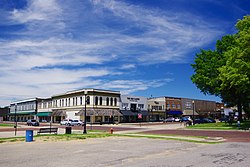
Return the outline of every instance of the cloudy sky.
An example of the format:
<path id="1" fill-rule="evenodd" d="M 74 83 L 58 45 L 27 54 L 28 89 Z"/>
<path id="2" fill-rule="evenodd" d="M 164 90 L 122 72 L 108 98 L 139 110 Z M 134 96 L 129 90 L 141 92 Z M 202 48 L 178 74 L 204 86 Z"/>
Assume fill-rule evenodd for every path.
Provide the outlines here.
<path id="1" fill-rule="evenodd" d="M 122 93 L 148 97 L 163 96 L 185 97 L 221 101 L 216 97 L 203 95 L 190 80 L 193 71 L 190 65 L 193 61 L 195 54 L 201 49 L 214 49 L 215 42 L 224 35 L 237 32 L 234 27 L 237 20 L 250 13 L 250 0 L 223 0 L 217 1 L 211 0 L 81 0 L 0 0 L 0 106 L 8 105 L 12 101 L 34 97 L 46 97 L 71 90 L 86 88 L 93 88 L 118 90 Z"/>

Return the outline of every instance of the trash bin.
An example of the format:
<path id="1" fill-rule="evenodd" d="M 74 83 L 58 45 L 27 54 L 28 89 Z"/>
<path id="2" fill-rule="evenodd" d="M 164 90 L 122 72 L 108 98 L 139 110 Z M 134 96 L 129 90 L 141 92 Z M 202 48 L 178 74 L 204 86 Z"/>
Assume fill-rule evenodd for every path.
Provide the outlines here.
<path id="1" fill-rule="evenodd" d="M 72 131 L 71 127 L 66 127 L 66 129 L 65 133 L 67 134 L 71 134 L 71 129 Z"/>
<path id="2" fill-rule="evenodd" d="M 26 130 L 26 142 L 32 142 L 33 140 L 33 130 Z"/>

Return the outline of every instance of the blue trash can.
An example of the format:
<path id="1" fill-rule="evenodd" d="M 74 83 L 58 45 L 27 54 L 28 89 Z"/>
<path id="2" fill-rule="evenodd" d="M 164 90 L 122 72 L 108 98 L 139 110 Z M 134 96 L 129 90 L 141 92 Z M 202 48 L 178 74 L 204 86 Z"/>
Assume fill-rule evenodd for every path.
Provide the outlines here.
<path id="1" fill-rule="evenodd" d="M 26 130 L 26 142 L 32 142 L 33 140 L 33 130 Z"/>

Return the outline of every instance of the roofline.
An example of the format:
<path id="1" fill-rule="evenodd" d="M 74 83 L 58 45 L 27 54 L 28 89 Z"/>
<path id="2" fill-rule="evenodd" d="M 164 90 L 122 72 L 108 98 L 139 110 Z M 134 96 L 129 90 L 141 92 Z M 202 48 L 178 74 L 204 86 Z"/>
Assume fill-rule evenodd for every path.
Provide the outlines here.
<path id="1" fill-rule="evenodd" d="M 57 94 L 50 97 L 54 97 L 66 95 L 77 93 L 84 92 L 85 91 L 89 92 L 93 91 L 97 91 L 105 93 L 113 93 L 120 94 L 120 91 L 107 90 L 101 89 L 87 88 L 83 89 L 80 89 L 76 90 L 68 91 L 65 93 Z"/>
<path id="2" fill-rule="evenodd" d="M 51 97 L 46 98 L 36 97 L 32 97 L 34 98 L 25 99 L 11 102 L 10 105 L 19 103 L 32 101 L 39 100 L 44 100 L 51 99 Z"/>

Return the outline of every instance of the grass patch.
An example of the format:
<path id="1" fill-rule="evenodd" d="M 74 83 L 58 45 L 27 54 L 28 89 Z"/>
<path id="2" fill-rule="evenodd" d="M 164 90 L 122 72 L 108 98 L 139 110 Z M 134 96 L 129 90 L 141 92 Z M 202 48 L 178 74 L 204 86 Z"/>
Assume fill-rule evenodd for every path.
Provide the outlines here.
<path id="1" fill-rule="evenodd" d="M 34 135 L 33 138 L 34 141 L 39 141 L 48 142 L 53 141 L 51 142 L 64 141 L 79 140 L 83 140 L 89 138 L 100 138 L 112 136 L 112 134 L 102 132 L 102 134 L 99 130 L 98 133 L 94 132 L 92 133 L 88 132 L 88 134 L 54 134 L 50 134 Z M 13 142 L 17 142 L 24 141 L 27 139 L 24 137 L 14 137 L 10 138 L 0 138 L 0 143 Z"/>
<path id="2" fill-rule="evenodd" d="M 244 121 L 243 123 L 242 121 L 240 128 L 238 128 L 237 123 L 234 122 L 232 125 L 227 124 L 224 122 L 211 123 L 203 124 L 197 124 L 193 126 L 188 126 L 185 128 L 190 129 L 199 129 L 216 130 L 240 130 L 242 128 L 248 128 L 246 127 L 250 128 L 250 121 Z"/>
<path id="3" fill-rule="evenodd" d="M 14 127 L 14 125 L 12 124 L 0 124 L 0 127 Z"/>
<path id="4" fill-rule="evenodd" d="M 177 136 L 173 137 L 165 135 L 150 135 L 142 134 L 138 135 L 134 134 L 136 135 L 130 134 L 121 134 L 117 136 L 133 137 L 136 138 L 145 138 L 154 139 L 169 140 L 181 141 L 186 142 L 198 143 L 203 144 L 218 144 L 223 142 L 212 142 L 200 140 L 199 139 L 198 137 L 197 140 L 193 137 L 190 137 L 190 139 L 185 138 L 187 139 L 181 137 L 180 135 L 179 138 Z M 207 137 L 203 137 L 204 139 Z"/>

